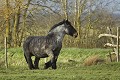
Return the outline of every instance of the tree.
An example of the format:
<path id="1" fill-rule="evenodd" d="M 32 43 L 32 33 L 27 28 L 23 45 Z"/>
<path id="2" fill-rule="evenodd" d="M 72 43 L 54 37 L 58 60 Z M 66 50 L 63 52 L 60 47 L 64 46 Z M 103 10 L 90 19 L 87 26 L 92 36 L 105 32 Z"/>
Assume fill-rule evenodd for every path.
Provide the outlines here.
<path id="1" fill-rule="evenodd" d="M 109 26 L 114 30 L 113 33 L 115 33 L 115 29 L 112 27 L 115 26 L 115 23 L 119 24 L 118 23 L 119 17 L 116 18 L 118 19 L 113 18 L 114 12 L 115 11 L 119 10 L 119 8 L 115 7 L 111 9 L 108 8 L 111 3 L 113 4 L 113 2 L 117 5 L 119 5 L 119 3 L 114 1 L 114 0 L 71 0 L 4 0 L 0 3 L 4 6 L 0 6 L 0 31 L 5 34 L 6 37 L 8 37 L 8 41 L 9 46 L 13 47 L 20 46 L 25 38 L 30 35 L 46 35 L 50 27 L 64 19 L 68 19 L 72 22 L 70 23 L 74 24 L 74 25 L 78 32 L 78 38 L 76 39 L 75 40 L 70 37 L 66 37 L 65 40 L 64 45 L 68 47 L 72 46 L 76 47 L 87 47 L 85 48 L 92 47 L 90 48 L 94 47 L 101 46 L 102 43 L 107 41 L 109 41 L 104 39 L 100 40 L 100 42 L 97 37 L 100 33 L 102 33 L 106 32 L 107 27 Z M 1 36 L 4 37 L 2 33 L 0 36 L 0 40 L 1 44 L 3 42 L 3 38 L 1 38 Z M 104 42 L 101 43 L 101 41 L 102 41 Z"/>
<path id="2" fill-rule="evenodd" d="M 21 34 L 18 45 L 21 46 L 23 36 L 24 28 L 26 27 L 26 23 L 27 13 L 31 0 L 28 0 L 23 13 L 23 22 L 21 32 Z"/>
<path id="3" fill-rule="evenodd" d="M 62 12 L 64 12 L 64 17 L 67 21 L 68 17 L 68 13 L 67 8 L 68 4 L 68 0 L 61 0 L 62 8 Z"/>
<path id="4" fill-rule="evenodd" d="M 2 8 L 3 14 L 0 16 L 4 17 L 6 30 L 5 34 L 5 38 L 6 36 L 7 38 L 8 47 L 15 47 L 20 46 L 20 45 L 22 41 L 22 33 L 19 32 L 22 31 L 23 31 L 19 25 L 21 24 L 21 22 L 24 24 L 25 20 L 27 18 L 26 16 L 29 5 L 31 0 L 28 0 L 28 2 L 26 5 L 26 1 L 20 0 L 11 1 L 9 0 L 4 1 L 6 2 L 4 6 L 4 8 Z M 23 26 L 24 27 L 25 27 L 24 25 Z M 3 25 L 4 27 L 4 24 Z"/>
<path id="5" fill-rule="evenodd" d="M 9 2 L 10 1 L 6 0 L 5 11 L 5 20 L 6 24 L 5 22 L 6 26 L 6 34 L 5 35 L 7 38 L 8 47 L 10 47 L 10 7 Z"/>
<path id="6" fill-rule="evenodd" d="M 78 46 L 82 45 L 81 44 L 81 34 L 82 32 L 81 27 L 81 23 L 82 23 L 81 19 L 83 12 L 84 11 L 86 6 L 87 0 L 76 0 L 75 3 L 75 14 L 74 25 L 77 27 L 78 31 Z"/>
<path id="7" fill-rule="evenodd" d="M 16 6 L 14 18 L 14 27 L 13 31 L 14 29 L 13 34 L 14 46 L 15 47 L 17 47 L 17 39 L 18 37 L 17 38 L 18 34 L 17 36 L 18 32 L 17 34 L 19 28 L 20 18 L 20 8 L 21 4 L 20 6 L 21 2 L 20 0 L 16 0 Z"/>

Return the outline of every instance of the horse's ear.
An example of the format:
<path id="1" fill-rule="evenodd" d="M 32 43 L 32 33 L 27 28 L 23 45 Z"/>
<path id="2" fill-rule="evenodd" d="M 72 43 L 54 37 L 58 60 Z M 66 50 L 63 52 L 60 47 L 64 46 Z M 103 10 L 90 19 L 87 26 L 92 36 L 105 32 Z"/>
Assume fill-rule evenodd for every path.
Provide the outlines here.
<path id="1" fill-rule="evenodd" d="M 66 19 L 62 20 L 66 23 L 69 22 L 68 19 Z"/>

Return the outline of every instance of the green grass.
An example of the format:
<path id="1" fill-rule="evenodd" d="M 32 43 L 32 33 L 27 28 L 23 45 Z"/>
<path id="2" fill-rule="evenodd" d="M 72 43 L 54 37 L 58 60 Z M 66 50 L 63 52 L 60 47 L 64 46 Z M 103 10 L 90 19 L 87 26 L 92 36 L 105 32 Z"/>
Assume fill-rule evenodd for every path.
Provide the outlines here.
<path id="1" fill-rule="evenodd" d="M 22 49 L 21 48 L 18 48 L 14 49 L 10 49 L 8 50 L 9 56 L 9 68 L 7 69 L 6 70 L 4 64 L 1 63 L 0 66 L 0 80 L 120 80 L 120 63 L 112 62 L 114 63 L 106 63 L 97 65 L 87 66 L 83 66 L 83 62 L 88 56 L 95 55 L 99 55 L 102 57 L 100 58 L 105 58 L 105 55 L 110 51 L 107 49 L 87 49 L 69 48 L 63 48 L 61 52 L 58 60 L 57 65 L 58 66 L 56 70 L 53 70 L 50 68 L 46 70 L 43 69 L 44 63 L 44 59 L 41 59 L 40 66 L 39 64 L 40 68 L 39 70 L 29 70 L 26 63 L 24 58 Z M 1 60 L 3 60 L 3 52 L 5 51 L 2 51 L 0 52 Z"/>

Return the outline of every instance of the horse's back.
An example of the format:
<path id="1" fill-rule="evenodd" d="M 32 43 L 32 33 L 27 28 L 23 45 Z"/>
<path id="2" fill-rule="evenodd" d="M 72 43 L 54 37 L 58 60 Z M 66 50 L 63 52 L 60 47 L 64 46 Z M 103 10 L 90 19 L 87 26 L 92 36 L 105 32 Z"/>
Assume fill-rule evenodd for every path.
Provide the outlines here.
<path id="1" fill-rule="evenodd" d="M 39 43 L 40 44 L 41 42 L 41 45 L 45 38 L 44 36 L 30 36 L 24 41 L 23 45 L 23 49 L 26 50 L 27 50 L 31 47 L 29 46 L 34 47 L 32 46 L 30 45 L 35 45 Z"/>
<path id="2" fill-rule="evenodd" d="M 34 39 L 41 39 L 46 37 L 44 36 L 30 36 L 25 40 L 28 42 Z"/>
<path id="3" fill-rule="evenodd" d="M 47 57 L 49 56 L 45 53 L 46 47 L 48 44 L 46 44 L 46 39 L 49 39 L 45 36 L 31 36 L 29 37 L 25 40 L 25 41 L 23 45 L 24 53 L 25 54 L 29 55 L 30 54 L 32 56 L 42 57 L 41 58 Z"/>

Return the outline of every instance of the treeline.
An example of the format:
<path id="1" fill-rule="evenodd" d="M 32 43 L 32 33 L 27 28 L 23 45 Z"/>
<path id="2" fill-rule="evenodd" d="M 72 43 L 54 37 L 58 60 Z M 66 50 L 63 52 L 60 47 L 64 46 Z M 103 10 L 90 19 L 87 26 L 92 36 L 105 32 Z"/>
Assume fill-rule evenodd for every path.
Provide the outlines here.
<path id="1" fill-rule="evenodd" d="M 107 27 L 110 27 L 112 30 L 114 35 L 115 33 L 116 35 L 116 27 L 119 23 L 119 15 L 114 13 L 119 9 L 115 6 L 119 6 L 119 2 L 116 2 L 116 0 L 72 0 L 0 0 L 0 33 L 1 31 L 0 38 L 0 47 L 4 47 L 4 38 L 7 37 L 8 48 L 9 47 L 18 47 L 22 46 L 23 41 L 25 40 L 27 36 L 34 35 L 46 35 L 49 29 L 55 24 L 64 19 L 69 19 L 77 30 L 78 31 L 78 35 L 77 39 L 71 38 L 73 37 L 66 36 L 64 40 L 63 45 L 65 47 L 73 47 L 88 48 L 92 48 L 103 47 L 103 44 L 110 41 L 109 40 L 109 39 L 104 38 L 100 39 L 98 39 L 98 35 L 102 33 L 107 33 Z M 111 5 L 112 3 L 112 6 L 109 5 Z"/>

